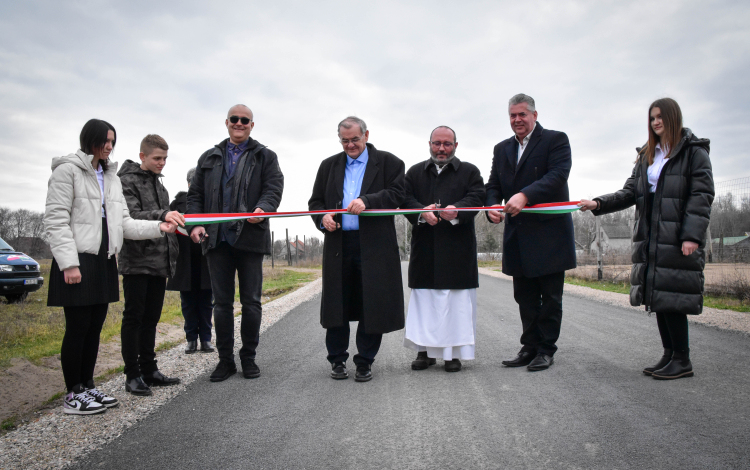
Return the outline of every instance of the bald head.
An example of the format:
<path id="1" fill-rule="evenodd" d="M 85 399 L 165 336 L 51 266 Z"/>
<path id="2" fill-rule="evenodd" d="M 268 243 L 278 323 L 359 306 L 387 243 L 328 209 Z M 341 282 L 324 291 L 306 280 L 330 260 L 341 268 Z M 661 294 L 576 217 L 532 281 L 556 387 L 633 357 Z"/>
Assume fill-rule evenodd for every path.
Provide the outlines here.
<path id="1" fill-rule="evenodd" d="M 234 113 L 239 110 L 241 110 L 245 112 L 252 121 L 253 119 L 253 114 L 251 109 L 247 106 L 243 104 L 236 104 L 230 108 L 228 112 L 227 117 L 228 119 Z"/>
<path id="2" fill-rule="evenodd" d="M 225 122 L 231 142 L 238 145 L 244 142 L 248 139 L 252 129 L 254 126 L 252 110 L 244 104 L 237 104 L 230 108 Z"/>

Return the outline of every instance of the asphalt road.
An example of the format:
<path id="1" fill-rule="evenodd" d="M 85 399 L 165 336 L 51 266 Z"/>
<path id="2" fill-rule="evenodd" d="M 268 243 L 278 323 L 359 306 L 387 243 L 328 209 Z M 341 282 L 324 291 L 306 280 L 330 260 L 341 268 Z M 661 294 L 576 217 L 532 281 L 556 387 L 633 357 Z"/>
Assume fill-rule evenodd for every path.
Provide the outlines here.
<path id="1" fill-rule="evenodd" d="M 198 379 L 186 392 L 109 444 L 79 463 L 79 468 L 284 468 L 504 468 L 721 469 L 750 468 L 750 337 L 691 324 L 691 346 L 696 377 L 671 381 L 657 381 L 643 375 L 640 369 L 655 362 L 661 354 L 655 317 L 570 296 L 565 297 L 563 325 L 554 367 L 541 372 L 505 368 L 499 361 L 513 356 L 519 348 L 520 322 L 510 282 L 481 275 L 478 302 L 477 360 L 465 362 L 461 373 L 445 373 L 441 362 L 425 371 L 411 371 L 412 352 L 402 347 L 403 331 L 386 335 L 369 383 L 355 383 L 350 360 L 350 380 L 330 380 L 323 331 L 319 324 L 319 299 L 300 305 L 262 335 L 257 360 L 263 376 L 249 381 L 237 375 L 220 384 Z"/>

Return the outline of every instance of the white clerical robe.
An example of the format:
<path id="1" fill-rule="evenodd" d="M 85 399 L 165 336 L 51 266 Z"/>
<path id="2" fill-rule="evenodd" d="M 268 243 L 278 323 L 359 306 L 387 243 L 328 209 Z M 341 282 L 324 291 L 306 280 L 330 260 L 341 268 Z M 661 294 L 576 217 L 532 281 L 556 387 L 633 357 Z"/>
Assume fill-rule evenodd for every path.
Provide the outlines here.
<path id="1" fill-rule="evenodd" d="M 406 321 L 404 346 L 419 352 L 426 351 L 429 358 L 441 358 L 447 361 L 454 359 L 474 360 L 476 328 L 476 289 L 412 289 Z"/>

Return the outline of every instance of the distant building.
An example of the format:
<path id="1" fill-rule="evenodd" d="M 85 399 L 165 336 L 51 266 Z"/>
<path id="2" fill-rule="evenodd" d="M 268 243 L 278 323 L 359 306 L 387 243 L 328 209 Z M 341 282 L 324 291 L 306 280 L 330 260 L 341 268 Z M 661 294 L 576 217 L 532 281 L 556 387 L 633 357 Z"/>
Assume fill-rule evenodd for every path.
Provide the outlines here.
<path id="1" fill-rule="evenodd" d="M 750 262 L 750 234 L 746 233 L 745 235 L 741 236 L 718 238 L 712 239 L 713 262 Z"/>
<path id="2" fill-rule="evenodd" d="M 608 225 L 602 224 L 601 228 L 602 236 L 602 249 L 604 254 L 614 251 L 617 252 L 627 252 L 631 251 L 632 229 L 630 225 Z M 598 254 L 599 245 L 597 242 L 597 233 L 595 232 L 590 247 L 591 254 Z"/>

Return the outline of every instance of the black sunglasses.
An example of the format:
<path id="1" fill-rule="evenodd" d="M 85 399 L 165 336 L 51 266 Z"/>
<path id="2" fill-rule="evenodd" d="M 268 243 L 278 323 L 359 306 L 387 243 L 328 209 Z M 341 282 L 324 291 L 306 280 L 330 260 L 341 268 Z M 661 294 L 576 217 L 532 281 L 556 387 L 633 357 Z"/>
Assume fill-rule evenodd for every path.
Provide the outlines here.
<path id="1" fill-rule="evenodd" d="M 245 117 L 232 116 L 228 119 L 232 124 L 236 124 L 239 120 L 243 125 L 248 125 L 251 121 L 249 118 Z"/>

